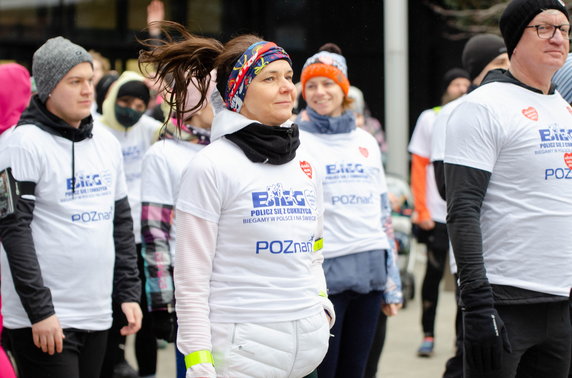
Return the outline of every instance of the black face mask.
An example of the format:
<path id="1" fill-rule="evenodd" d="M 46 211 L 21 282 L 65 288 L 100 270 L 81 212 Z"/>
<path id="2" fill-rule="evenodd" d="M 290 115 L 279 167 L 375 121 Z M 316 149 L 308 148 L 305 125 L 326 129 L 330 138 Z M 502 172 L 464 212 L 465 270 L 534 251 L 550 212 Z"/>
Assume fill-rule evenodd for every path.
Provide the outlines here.
<path id="1" fill-rule="evenodd" d="M 118 122 L 124 127 L 128 128 L 136 124 L 140 119 L 144 113 L 132 109 L 127 107 L 123 107 L 116 104 L 115 107 L 115 116 Z"/>

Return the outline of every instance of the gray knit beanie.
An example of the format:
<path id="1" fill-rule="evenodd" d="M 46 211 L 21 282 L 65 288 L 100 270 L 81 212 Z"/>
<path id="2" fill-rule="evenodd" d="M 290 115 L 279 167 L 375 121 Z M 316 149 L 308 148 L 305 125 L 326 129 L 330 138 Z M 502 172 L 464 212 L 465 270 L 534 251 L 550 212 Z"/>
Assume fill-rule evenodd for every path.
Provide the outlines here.
<path id="1" fill-rule="evenodd" d="M 40 100 L 44 103 L 55 87 L 68 72 L 74 67 L 80 63 L 87 62 L 93 64 L 91 55 L 82 47 L 73 43 L 67 39 L 60 36 L 48 40 L 34 53 L 33 57 L 32 72 L 37 86 L 37 90 Z"/>

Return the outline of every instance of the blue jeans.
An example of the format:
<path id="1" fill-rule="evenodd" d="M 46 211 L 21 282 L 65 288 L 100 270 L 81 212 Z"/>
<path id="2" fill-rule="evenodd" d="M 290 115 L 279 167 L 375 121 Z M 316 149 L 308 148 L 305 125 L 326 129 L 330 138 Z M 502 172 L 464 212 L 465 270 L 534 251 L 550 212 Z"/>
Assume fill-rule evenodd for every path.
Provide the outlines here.
<path id="1" fill-rule="evenodd" d="M 378 319 L 381 309 L 383 295 L 382 291 L 373 291 L 366 294 L 362 294 L 351 291 L 345 291 L 341 293 L 329 296 L 336 313 L 336 322 L 330 333 L 334 334 L 330 339 L 329 349 L 324 359 L 318 368 L 318 374 L 319 378 L 349 377 L 360 378 L 364 376 L 370 350 L 372 345 Z"/>

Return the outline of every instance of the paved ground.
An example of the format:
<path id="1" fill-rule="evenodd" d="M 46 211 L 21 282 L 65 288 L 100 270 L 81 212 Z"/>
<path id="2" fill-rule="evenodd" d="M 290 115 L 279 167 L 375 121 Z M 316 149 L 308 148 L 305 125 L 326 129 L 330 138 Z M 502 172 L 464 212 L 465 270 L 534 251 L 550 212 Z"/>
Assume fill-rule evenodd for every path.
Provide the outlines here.
<path id="1" fill-rule="evenodd" d="M 420 322 L 420 290 L 425 260 L 423 250 L 418 250 L 415 266 L 415 273 L 417 286 L 415 299 L 395 317 L 389 320 L 387 337 L 377 376 L 385 378 L 433 378 L 442 377 L 446 360 L 454 353 L 454 324 L 455 310 L 454 293 L 442 289 L 439 302 L 436 326 L 436 344 L 435 353 L 432 358 L 417 358 L 416 350 L 420 343 L 422 334 Z M 157 378 L 175 378 L 174 352 L 172 343 L 164 349 L 159 350 L 159 356 Z M 127 359 L 135 366 L 132 340 L 129 340 L 127 348 Z"/>

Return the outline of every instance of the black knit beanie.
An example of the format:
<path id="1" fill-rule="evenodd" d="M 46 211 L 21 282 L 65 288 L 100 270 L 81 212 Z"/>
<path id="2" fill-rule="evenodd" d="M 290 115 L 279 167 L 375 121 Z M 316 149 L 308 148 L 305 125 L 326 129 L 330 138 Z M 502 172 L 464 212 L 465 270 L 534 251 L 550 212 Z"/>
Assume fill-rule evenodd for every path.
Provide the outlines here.
<path id="1" fill-rule="evenodd" d="M 117 99 L 118 99 L 124 96 L 130 96 L 138 98 L 144 101 L 147 107 L 150 99 L 150 93 L 149 89 L 144 82 L 136 80 L 132 80 L 127 82 L 120 87 L 117 94 Z"/>
<path id="2" fill-rule="evenodd" d="M 471 82 L 479 75 L 488 64 L 501 54 L 506 53 L 506 48 L 502 38 L 493 34 L 480 34 L 471 38 L 465 45 L 462 55 L 462 65 L 469 74 Z"/>
<path id="3" fill-rule="evenodd" d="M 444 94 L 447 90 L 448 87 L 452 81 L 458 78 L 464 78 L 468 80 L 471 80 L 467 71 L 461 68 L 452 68 L 446 72 L 443 78 L 442 86 L 442 90 L 441 93 Z"/>
<path id="4" fill-rule="evenodd" d="M 508 5 L 501 16 L 499 24 L 507 49 L 507 52 L 510 58 L 523 33 L 525 28 L 532 19 L 538 14 L 547 9 L 555 9 L 562 12 L 569 19 L 569 15 L 567 9 L 563 0 L 512 0 Z"/>
<path id="5" fill-rule="evenodd" d="M 110 73 L 103 76 L 98 82 L 95 87 L 95 96 L 97 108 L 96 111 L 100 114 L 102 114 L 102 106 L 108 91 L 111 86 L 118 78 L 118 74 L 114 73 Z"/>

